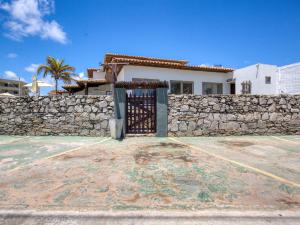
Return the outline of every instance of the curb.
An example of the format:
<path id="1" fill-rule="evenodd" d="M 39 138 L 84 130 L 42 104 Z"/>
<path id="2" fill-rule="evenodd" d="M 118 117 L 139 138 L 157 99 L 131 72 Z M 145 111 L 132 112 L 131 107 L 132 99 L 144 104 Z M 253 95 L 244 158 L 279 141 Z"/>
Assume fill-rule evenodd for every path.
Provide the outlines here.
<path id="1" fill-rule="evenodd" d="M 261 211 L 218 211 L 206 210 L 193 212 L 177 211 L 144 211 L 140 212 L 132 211 L 48 211 L 26 210 L 0 210 L 0 218 L 15 217 L 33 217 L 46 218 L 53 217 L 57 218 L 61 217 L 80 218 L 129 218 L 139 218 L 172 219 L 177 219 L 218 218 L 254 218 L 258 219 L 260 218 L 264 219 L 268 218 L 281 219 L 300 219 L 300 210 L 289 210 Z"/>

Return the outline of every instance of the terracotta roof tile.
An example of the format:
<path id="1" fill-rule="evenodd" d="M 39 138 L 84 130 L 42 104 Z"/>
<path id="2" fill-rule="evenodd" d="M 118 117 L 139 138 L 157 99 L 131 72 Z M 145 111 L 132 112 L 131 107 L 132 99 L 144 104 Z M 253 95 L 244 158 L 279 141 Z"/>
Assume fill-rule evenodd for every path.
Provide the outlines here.
<path id="1" fill-rule="evenodd" d="M 130 65 L 144 66 L 157 67 L 174 69 L 187 70 L 200 71 L 215 72 L 219 72 L 226 73 L 231 72 L 235 69 L 231 68 L 228 68 L 212 66 L 210 66 L 188 65 L 186 60 L 177 60 L 157 58 L 140 56 L 132 56 L 123 54 L 119 54 L 107 53 L 104 58 L 104 64 L 103 69 L 105 70 L 110 68 L 106 65 L 112 62 L 127 63 Z M 88 68 L 87 70 L 88 78 L 92 79 L 93 77 L 93 72 L 98 70 L 102 68 Z"/>
<path id="2" fill-rule="evenodd" d="M 190 65 L 184 64 L 186 65 L 181 65 L 177 63 L 167 62 L 158 61 L 154 60 L 141 60 L 137 59 L 121 58 L 115 58 L 114 57 L 113 62 L 126 62 L 132 65 L 149 66 L 160 67 L 176 69 L 190 70 L 199 71 L 218 72 L 223 72 L 228 73 L 226 72 L 231 72 L 235 69 L 230 68 L 218 67 L 200 66 L 194 65 Z"/>
<path id="3" fill-rule="evenodd" d="M 68 93 L 68 91 L 62 90 L 54 91 L 56 90 L 52 90 L 47 94 L 50 95 L 60 95 L 66 93 Z"/>
<path id="4" fill-rule="evenodd" d="M 105 64 L 109 63 L 115 58 L 133 59 L 142 60 L 151 60 L 161 62 L 167 62 L 174 63 L 182 65 L 184 65 L 188 63 L 188 61 L 184 60 L 182 60 L 167 59 L 159 58 L 148 57 L 140 56 L 133 56 L 122 54 L 107 53 L 106 55 L 105 53 L 104 62 Z"/>
<path id="5" fill-rule="evenodd" d="M 65 85 L 61 87 L 65 89 L 79 88 L 80 88 L 80 86 L 75 84 L 71 84 L 73 85 Z"/>
<path id="6" fill-rule="evenodd" d="M 101 79 L 96 80 L 92 79 L 85 80 L 81 79 L 83 80 L 76 80 L 77 84 L 72 84 L 61 86 L 65 89 L 68 90 L 73 89 L 77 89 L 84 88 L 84 84 L 86 83 L 87 84 L 105 84 L 110 83 L 106 80 L 103 79 L 99 80 Z"/>
<path id="7" fill-rule="evenodd" d="M 96 79 L 98 80 L 94 79 L 90 79 L 86 80 L 77 80 L 77 83 L 80 83 L 78 84 L 83 83 L 88 83 L 103 84 L 108 83 L 108 81 L 104 79 Z"/>

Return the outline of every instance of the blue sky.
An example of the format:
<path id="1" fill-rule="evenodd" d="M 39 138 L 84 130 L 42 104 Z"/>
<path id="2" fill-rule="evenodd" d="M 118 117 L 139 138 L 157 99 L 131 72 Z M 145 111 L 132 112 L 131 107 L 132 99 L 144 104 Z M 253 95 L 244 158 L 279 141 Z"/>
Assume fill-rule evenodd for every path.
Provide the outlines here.
<path id="1" fill-rule="evenodd" d="M 225 66 L 237 68 L 256 63 L 263 63 L 283 65 L 300 61 L 300 1 L 296 0 L 202 0 L 144 0 L 116 0 L 112 1 L 88 0 L 0 0 L 0 76 L 13 78 L 19 76 L 29 82 L 36 65 L 45 62 L 45 58 L 49 55 L 59 58 L 64 58 L 67 63 L 75 67 L 77 73 L 85 73 L 87 67 L 97 67 L 103 59 L 103 55 L 107 52 L 188 60 L 192 64 L 221 64 Z"/>

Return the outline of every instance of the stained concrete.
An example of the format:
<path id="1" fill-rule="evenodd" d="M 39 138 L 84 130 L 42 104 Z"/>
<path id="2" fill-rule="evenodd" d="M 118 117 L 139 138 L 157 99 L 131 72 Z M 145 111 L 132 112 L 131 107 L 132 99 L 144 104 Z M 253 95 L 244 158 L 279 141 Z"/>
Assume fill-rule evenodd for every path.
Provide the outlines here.
<path id="1" fill-rule="evenodd" d="M 27 136 L 0 136 L 0 171 L 5 171 L 10 170 L 30 164 L 38 160 L 42 159 L 64 152 L 74 149 L 74 148 L 83 147 L 87 145 L 98 143 L 108 138 L 91 137 L 87 137 L 65 136 L 61 136 L 56 137 L 50 136 L 31 137 Z"/>
<path id="2" fill-rule="evenodd" d="M 173 210 L 194 211 L 208 209 L 229 210 L 227 209 L 246 210 L 299 210 L 300 204 L 300 188 L 274 178 L 222 159 L 224 158 L 250 166 L 298 184 L 300 183 L 299 168 L 300 136 L 260 137 L 245 136 L 241 137 L 227 137 L 167 138 L 146 137 L 128 138 L 122 141 L 106 140 L 97 138 L 49 137 L 2 137 L 0 139 L 0 209 L 72 210 L 119 210 L 123 211 L 150 210 Z M 219 158 L 201 151 L 201 148 L 220 157 Z"/>

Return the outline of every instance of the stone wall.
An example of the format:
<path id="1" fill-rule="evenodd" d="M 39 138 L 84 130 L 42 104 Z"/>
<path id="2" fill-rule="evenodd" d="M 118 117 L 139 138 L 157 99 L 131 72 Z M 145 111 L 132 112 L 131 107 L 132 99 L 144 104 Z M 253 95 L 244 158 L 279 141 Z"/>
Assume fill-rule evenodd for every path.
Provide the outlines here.
<path id="1" fill-rule="evenodd" d="M 300 134 L 300 96 L 283 95 L 279 96 L 271 96 L 241 95 L 237 96 L 233 95 L 217 95 L 207 96 L 185 95 L 175 96 L 170 94 L 169 99 L 168 131 L 170 136 L 189 136 L 212 135 L 232 135 L 255 134 Z"/>
<path id="2" fill-rule="evenodd" d="M 227 135 L 260 134 L 300 134 L 300 95 L 296 96 L 283 95 L 279 96 L 250 96 L 242 95 L 238 96 L 230 95 L 200 96 L 192 95 L 169 95 L 168 99 L 169 103 L 168 110 L 168 136 L 175 136 Z M 45 96 L 43 97 L 30 97 L 0 98 L 0 134 L 5 135 L 71 135 L 94 136 L 110 136 L 109 123 L 109 119 L 113 117 L 114 111 L 114 104 L 111 96 Z"/>
<path id="3" fill-rule="evenodd" d="M 27 97 L 5 98 L 0 98 L 0 134 L 4 135 L 71 135 L 94 136 L 110 136 L 108 121 L 113 115 L 114 104 L 111 96 L 44 96 L 42 97 Z"/>

